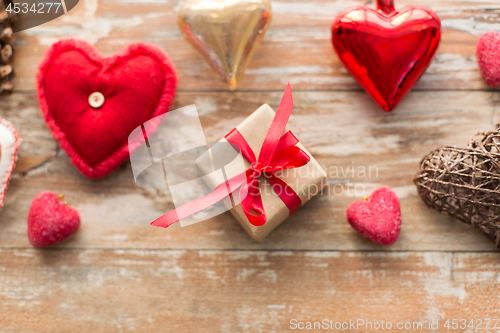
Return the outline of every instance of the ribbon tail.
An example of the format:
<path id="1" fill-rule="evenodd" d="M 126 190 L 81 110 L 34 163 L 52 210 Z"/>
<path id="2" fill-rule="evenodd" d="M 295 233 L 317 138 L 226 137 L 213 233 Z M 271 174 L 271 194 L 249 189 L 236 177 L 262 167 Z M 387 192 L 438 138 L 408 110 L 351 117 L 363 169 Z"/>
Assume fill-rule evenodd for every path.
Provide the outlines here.
<path id="1" fill-rule="evenodd" d="M 192 215 L 210 207 L 226 198 L 227 197 L 241 186 L 246 180 L 246 172 L 245 172 L 227 181 L 220 184 L 211 192 L 206 195 L 179 207 L 165 214 L 151 223 L 151 225 L 166 228 L 182 219 Z"/>
<path id="2" fill-rule="evenodd" d="M 268 165 L 271 161 L 275 153 L 285 129 L 293 108 L 293 99 L 290 84 L 288 84 L 286 88 L 283 96 L 279 105 L 272 123 L 267 134 L 261 149 L 258 160 L 259 165 L 264 166 Z"/>
<path id="3" fill-rule="evenodd" d="M 242 208 L 248 220 L 252 225 L 257 226 L 263 226 L 266 222 L 266 216 L 260 192 L 259 183 L 259 179 L 251 175 L 252 178 L 248 180 L 246 184 L 241 187 L 240 192 L 247 191 L 246 195 L 241 202 Z"/>
<path id="4" fill-rule="evenodd" d="M 285 182 L 271 173 L 270 173 L 267 178 L 272 185 L 273 189 L 285 204 L 289 210 L 291 215 L 301 207 L 302 203 L 301 199 L 295 191 Z"/>

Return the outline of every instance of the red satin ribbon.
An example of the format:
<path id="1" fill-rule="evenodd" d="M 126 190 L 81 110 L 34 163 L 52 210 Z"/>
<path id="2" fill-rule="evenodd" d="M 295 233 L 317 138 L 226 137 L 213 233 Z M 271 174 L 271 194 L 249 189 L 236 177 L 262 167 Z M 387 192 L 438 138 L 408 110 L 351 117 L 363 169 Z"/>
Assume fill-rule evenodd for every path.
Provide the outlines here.
<path id="1" fill-rule="evenodd" d="M 268 179 L 273 188 L 292 214 L 301 207 L 301 200 L 291 187 L 275 175 L 275 172 L 288 169 L 298 168 L 305 165 L 310 161 L 310 157 L 296 145 L 300 141 L 289 131 L 283 134 L 293 108 L 293 101 L 291 88 L 288 84 L 264 142 L 258 159 L 239 131 L 235 128 L 225 137 L 228 142 L 238 147 L 243 157 L 251 163 L 251 168 L 219 185 L 210 193 L 169 212 L 151 223 L 153 226 L 167 227 L 180 220 L 203 210 L 226 198 L 239 189 L 242 207 L 247 218 L 254 226 L 260 226 L 267 222 L 259 187 L 259 178 L 263 175 Z"/>

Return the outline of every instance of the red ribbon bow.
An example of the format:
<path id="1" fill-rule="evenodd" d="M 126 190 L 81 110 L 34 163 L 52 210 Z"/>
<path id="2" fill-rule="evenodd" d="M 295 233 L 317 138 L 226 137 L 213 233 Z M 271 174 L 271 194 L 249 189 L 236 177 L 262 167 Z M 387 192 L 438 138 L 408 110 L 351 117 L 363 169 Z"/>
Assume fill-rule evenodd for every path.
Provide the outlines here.
<path id="1" fill-rule="evenodd" d="M 206 195 L 169 212 L 151 223 L 153 226 L 167 227 L 179 220 L 201 211 L 228 197 L 239 188 L 242 207 L 247 218 L 253 225 L 258 226 L 265 224 L 266 218 L 259 187 L 259 176 L 266 176 L 275 191 L 290 211 L 290 215 L 301 207 L 301 199 L 289 185 L 275 175 L 276 171 L 302 167 L 310 161 L 310 157 L 301 149 L 296 146 L 298 139 L 289 131 L 282 136 L 293 108 L 293 101 L 291 88 L 288 84 L 264 142 L 258 159 L 240 132 L 235 127 L 225 138 L 229 143 L 238 147 L 241 151 L 242 156 L 251 163 L 251 167 L 216 187 L 213 191 Z"/>

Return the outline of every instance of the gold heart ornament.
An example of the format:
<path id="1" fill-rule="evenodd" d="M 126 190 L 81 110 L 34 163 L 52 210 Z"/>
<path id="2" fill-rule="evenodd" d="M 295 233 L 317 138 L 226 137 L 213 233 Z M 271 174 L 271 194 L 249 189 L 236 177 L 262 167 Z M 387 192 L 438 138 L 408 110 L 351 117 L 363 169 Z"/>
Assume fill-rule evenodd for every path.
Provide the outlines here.
<path id="1" fill-rule="evenodd" d="M 181 31 L 185 36 L 204 57 L 214 70 L 220 74 L 231 90 L 236 88 L 256 48 L 264 36 L 271 22 L 272 12 L 269 0 L 188 0 L 179 11 L 178 22 Z"/>

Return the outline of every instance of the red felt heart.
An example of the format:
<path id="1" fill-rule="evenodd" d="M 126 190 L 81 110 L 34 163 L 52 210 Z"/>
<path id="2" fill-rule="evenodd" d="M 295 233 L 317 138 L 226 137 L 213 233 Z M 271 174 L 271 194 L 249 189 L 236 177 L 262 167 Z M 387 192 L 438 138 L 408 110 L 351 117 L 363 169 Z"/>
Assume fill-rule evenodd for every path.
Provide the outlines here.
<path id="1" fill-rule="evenodd" d="M 69 156 L 73 164 L 85 175 L 90 178 L 100 178 L 111 172 L 129 157 L 128 137 L 133 130 L 150 119 L 169 111 L 175 95 L 177 78 L 174 66 L 167 54 L 159 46 L 143 43 L 131 44 L 117 54 L 104 59 L 94 47 L 82 41 L 74 40 L 63 40 L 53 45 L 46 52 L 39 66 L 37 77 L 38 95 L 42 112 L 52 133 Z M 102 93 L 105 102 L 99 107 L 90 106 L 89 96 L 95 92 Z"/>
<path id="2" fill-rule="evenodd" d="M 440 22 L 436 14 L 426 7 L 410 6 L 399 12 L 394 11 L 392 0 L 378 0 L 378 10 L 365 7 L 355 7 L 346 10 L 338 15 L 332 26 L 332 43 L 337 54 L 345 67 L 382 109 L 388 111 L 392 110 L 413 87 L 431 62 L 438 47 L 440 39 Z"/>
<path id="3" fill-rule="evenodd" d="M 29 210 L 28 221 L 28 237 L 31 244 L 35 247 L 47 247 L 63 241 L 68 238 L 77 230 L 80 225 L 80 216 L 76 210 L 67 206 L 65 202 L 60 199 L 55 193 L 46 191 L 38 194 L 34 199 Z"/>
<path id="4" fill-rule="evenodd" d="M 495 31 L 490 31 L 481 36 L 477 44 L 477 58 L 482 76 L 486 83 L 492 87 L 496 87 L 500 86 L 500 33 Z"/>
<path id="5" fill-rule="evenodd" d="M 373 192 L 371 196 L 362 201 L 353 202 L 348 208 L 346 214 L 347 220 L 357 232 L 367 239 L 373 242 L 384 245 L 391 245 L 395 243 L 399 235 L 401 226 L 401 213 L 399 201 L 395 193 L 389 187 L 382 187 Z"/>
<path id="6" fill-rule="evenodd" d="M 17 132 L 10 122 L 0 118 L 0 208 L 3 206 L 6 192 L 15 164 L 17 157 L 18 144 L 19 138 Z"/>

